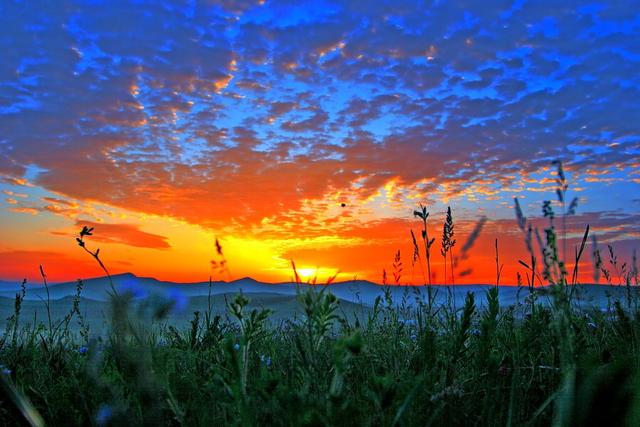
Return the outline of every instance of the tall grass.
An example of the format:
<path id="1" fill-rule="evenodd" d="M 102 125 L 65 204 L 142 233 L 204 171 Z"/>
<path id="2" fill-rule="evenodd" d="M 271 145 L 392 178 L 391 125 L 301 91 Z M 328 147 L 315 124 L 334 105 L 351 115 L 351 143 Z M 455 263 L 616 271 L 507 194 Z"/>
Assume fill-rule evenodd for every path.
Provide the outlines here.
<path id="1" fill-rule="evenodd" d="M 443 225 L 443 231 L 441 243 L 441 254 L 444 260 L 444 283 L 447 283 L 446 276 L 447 278 L 447 254 L 449 254 L 451 262 L 450 264 L 451 268 L 451 284 L 453 285 L 455 281 L 454 277 L 453 252 L 453 247 L 456 245 L 453 219 L 450 205 L 447 209 L 446 218 Z"/>

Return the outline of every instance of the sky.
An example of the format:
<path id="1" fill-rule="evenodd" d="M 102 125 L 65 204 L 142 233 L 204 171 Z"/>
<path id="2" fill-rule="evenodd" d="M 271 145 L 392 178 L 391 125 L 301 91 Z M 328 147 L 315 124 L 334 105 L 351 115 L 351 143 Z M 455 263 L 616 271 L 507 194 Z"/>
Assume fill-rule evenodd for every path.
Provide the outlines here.
<path id="1" fill-rule="evenodd" d="M 567 198 L 578 197 L 577 213 L 566 220 L 569 257 L 588 223 L 604 254 L 608 243 L 629 266 L 633 250 L 640 245 L 640 11 L 635 1 L 333 1 L 37 1 L 1 1 L 0 7 L 0 279 L 37 281 L 41 264 L 52 282 L 99 276 L 102 270 L 74 241 L 83 225 L 95 228 L 86 245 L 99 253 L 110 271 L 184 282 L 249 277 L 273 283 L 292 279 L 292 259 L 305 280 L 311 277 L 381 281 L 383 268 L 392 279 L 394 256 L 400 250 L 401 283 L 423 283 L 424 256 L 414 263 L 411 229 L 420 240 L 421 222 L 412 213 L 422 203 L 428 208 L 428 235 L 436 238 L 431 256 L 433 282 L 447 282 L 440 245 L 446 208 L 452 206 L 455 237 L 455 283 L 495 283 L 495 238 L 498 242 L 502 283 L 515 283 L 528 254 L 514 215 L 514 197 L 518 197 L 525 215 L 543 231 L 541 203 L 549 199 L 557 213 L 554 160 L 562 160 L 570 184 Z M 480 219 L 487 218 L 477 241 L 462 254 L 465 241 Z M 216 237 L 221 244 L 229 271 L 214 268 Z M 585 281 L 591 277 L 590 240 L 580 270 Z"/>

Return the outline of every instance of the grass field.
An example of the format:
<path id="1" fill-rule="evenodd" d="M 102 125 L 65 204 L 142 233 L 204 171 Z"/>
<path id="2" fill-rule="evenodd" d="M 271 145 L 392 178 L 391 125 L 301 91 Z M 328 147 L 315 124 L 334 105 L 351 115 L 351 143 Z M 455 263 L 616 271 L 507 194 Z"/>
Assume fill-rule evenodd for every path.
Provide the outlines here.
<path id="1" fill-rule="evenodd" d="M 331 291 L 342 289 L 296 283 L 293 294 L 220 292 L 183 299 L 169 291 L 164 297 L 140 296 L 114 284 L 98 254 L 87 249 L 84 238 L 92 233 L 85 227 L 77 241 L 108 274 L 110 297 L 102 300 L 84 298 L 80 281 L 74 295 L 59 294 L 55 284 L 38 289 L 39 299 L 28 299 L 23 284 L 13 300 L 3 297 L 4 332 L 0 341 L 1 384 L 0 423 L 7 425 L 245 425 L 354 425 L 377 426 L 472 425 L 506 426 L 527 425 L 640 425 L 640 378 L 638 270 L 634 260 L 621 278 L 622 286 L 611 286 L 611 276 L 594 250 L 595 270 L 606 278 L 610 292 L 594 306 L 585 305 L 583 291 L 602 293 L 604 288 L 579 286 L 577 270 L 560 258 L 558 246 L 565 238 L 556 235 L 550 203 L 543 208 L 551 224 L 538 239 L 541 254 L 538 262 L 532 246 L 532 229 L 516 203 L 518 225 L 523 232 L 532 260 L 520 263 L 526 268 L 526 283 L 519 288 L 486 287 L 463 293 L 464 288 L 437 288 L 426 284 L 409 305 L 400 299 L 397 286 L 378 287 L 379 294 L 366 304 L 334 296 Z M 427 211 L 415 211 L 423 226 L 422 241 L 414 237 L 417 259 L 429 272 L 430 241 L 427 232 Z M 575 249 L 577 267 L 589 234 L 587 226 L 581 245 Z M 573 208 L 564 209 L 564 184 L 559 179 L 563 216 L 570 215 Z M 496 255 L 496 284 L 500 282 L 500 268 Z M 449 223 L 449 239 L 453 237 L 453 222 Z M 515 289 L 517 298 L 504 297 Z"/>
<path id="2" fill-rule="evenodd" d="M 212 318 L 208 316 L 207 303 L 199 298 L 191 303 L 206 310 L 166 326 L 161 320 L 167 308 L 161 301 L 140 310 L 140 304 L 121 294 L 109 304 L 81 300 L 88 317 L 72 316 L 70 323 L 92 322 L 94 313 L 113 312 L 104 337 L 84 339 L 77 326 L 48 329 L 46 311 L 39 312 L 40 326 L 20 328 L 7 324 L 0 354 L 5 390 L 0 409 L 4 425 L 16 424 L 28 416 L 45 419 L 49 425 L 213 425 L 225 424 L 326 425 L 546 425 L 555 422 L 565 425 L 638 425 L 640 412 L 640 386 L 638 374 L 638 327 L 635 288 L 630 299 L 612 300 L 611 311 L 560 309 L 531 299 L 517 306 L 499 307 L 497 287 L 487 291 L 482 310 L 471 295 L 457 312 L 446 305 L 430 307 L 427 302 L 403 311 L 384 295 L 372 309 L 358 312 L 357 320 L 329 292 L 310 289 L 297 298 L 257 295 L 263 307 L 275 306 L 284 314 L 271 323 L 268 309 L 252 308 L 241 295 L 229 301 L 226 313 L 217 316 L 225 304 L 219 300 L 212 304 Z M 51 306 L 54 319 L 73 308 L 73 299 L 61 299 Z M 558 331 L 559 322 L 566 322 L 564 334 Z"/>

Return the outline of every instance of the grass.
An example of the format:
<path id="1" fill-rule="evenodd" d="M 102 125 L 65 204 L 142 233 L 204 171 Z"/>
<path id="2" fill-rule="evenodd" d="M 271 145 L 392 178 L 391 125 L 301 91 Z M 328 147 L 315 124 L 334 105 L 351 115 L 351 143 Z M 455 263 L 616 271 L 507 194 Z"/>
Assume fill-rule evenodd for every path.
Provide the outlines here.
<path id="1" fill-rule="evenodd" d="M 518 225 L 523 232 L 530 259 L 520 262 L 525 269 L 526 284 L 532 288 L 543 281 L 549 286 L 512 306 L 500 306 L 498 285 L 477 300 L 470 292 L 460 308 L 452 302 L 434 305 L 431 290 L 430 251 L 433 240 L 428 238 L 426 207 L 414 213 L 421 219 L 423 255 L 413 234 L 415 260 L 426 274 L 427 297 L 411 307 L 398 303 L 384 287 L 371 310 L 346 312 L 329 287 L 318 286 L 299 293 L 296 300 L 301 317 L 273 320 L 274 314 L 240 294 L 223 303 L 219 297 L 206 297 L 205 313 L 198 311 L 182 327 L 162 323 L 175 301 L 157 301 L 144 305 L 148 323 L 136 316 L 140 304 L 130 294 L 111 292 L 109 329 L 105 335 L 91 334 L 79 308 L 82 283 L 60 323 L 50 314 L 54 306 L 47 300 L 45 322 L 24 320 L 24 291 L 16 296 L 13 313 L 8 319 L 0 345 L 0 380 L 4 391 L 0 398 L 0 423 L 7 425 L 191 425 L 367 425 L 371 426 L 478 425 L 526 426 L 549 425 L 640 425 L 640 402 L 638 273 L 634 258 L 629 268 L 611 252 L 609 262 L 618 282 L 628 290 L 605 311 L 580 308 L 574 302 L 577 273 L 567 274 L 565 220 L 557 237 L 551 202 L 543 204 L 549 225 L 541 235 L 518 210 Z M 574 202 L 564 209 L 568 183 L 559 164 L 559 199 L 563 218 L 575 211 Z M 87 251 L 84 239 L 93 230 L 84 230 L 77 242 L 109 273 L 96 252 Z M 442 235 L 452 243 L 453 223 L 450 211 Z M 392 280 L 399 283 L 403 267 L 396 253 Z M 577 266 L 589 234 L 588 227 L 574 257 Z M 219 244 L 217 268 L 229 272 Z M 597 275 L 605 268 L 599 253 L 594 252 Z M 458 256 L 464 257 L 473 241 L 466 241 Z M 496 240 L 496 275 L 501 271 Z M 451 268 L 455 264 L 450 245 L 448 251 Z M 77 321 L 80 334 L 68 326 Z M 475 240 L 484 221 L 470 237 Z M 538 242 L 541 262 L 534 246 Z"/>
<path id="2" fill-rule="evenodd" d="M 426 303 L 405 311 L 381 298 L 372 311 L 354 321 L 340 314 L 338 302 L 327 292 L 311 291 L 300 296 L 299 304 L 305 314 L 301 321 L 267 325 L 267 313 L 258 308 L 247 312 L 244 296 L 231 301 L 227 319 L 214 315 L 208 325 L 199 314 L 188 327 L 157 331 L 137 324 L 133 315 L 115 319 L 113 329 L 105 338 L 84 342 L 78 337 L 59 338 L 51 347 L 46 340 L 46 328 L 22 329 L 15 345 L 5 345 L 0 352 L 1 362 L 10 372 L 1 376 L 4 383 L 15 385 L 48 424 L 159 425 L 266 424 L 297 425 L 549 425 L 564 377 L 560 335 L 556 332 L 553 309 L 541 304 L 499 307 L 497 287 L 488 292 L 482 310 L 470 295 L 460 311 L 444 306 L 430 312 Z M 573 400 L 566 409 L 569 424 L 583 424 L 579 421 L 609 419 L 613 426 L 627 419 L 630 426 L 637 411 L 637 364 L 638 322 L 619 302 L 610 313 L 574 311 L 566 321 L 573 334 L 575 365 Z M 0 406 L 0 418 L 10 424 L 24 418 L 14 401 L 6 394 Z M 131 301 L 123 297 L 113 311 L 122 314 Z"/>

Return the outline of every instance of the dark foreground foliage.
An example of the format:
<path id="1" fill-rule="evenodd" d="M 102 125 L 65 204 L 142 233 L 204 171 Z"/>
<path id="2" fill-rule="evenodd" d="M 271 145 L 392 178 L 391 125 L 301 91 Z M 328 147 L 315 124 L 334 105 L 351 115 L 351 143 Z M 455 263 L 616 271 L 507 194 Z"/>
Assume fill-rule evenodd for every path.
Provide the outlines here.
<path id="1" fill-rule="evenodd" d="M 133 303 L 129 295 L 113 295 L 111 334 L 84 342 L 64 327 L 53 331 L 46 325 L 6 330 L 0 353 L 4 391 L 0 400 L 0 419 L 4 425 L 24 424 L 30 416 L 35 425 L 42 419 L 49 425 L 500 425 L 640 425 L 640 385 L 638 373 L 638 345 L 639 327 L 634 288 L 629 301 L 613 301 L 609 311 L 584 312 L 560 305 L 562 288 L 547 288 L 556 302 L 550 306 L 531 299 L 517 306 L 499 307 L 497 287 L 488 291 L 485 301 L 475 301 L 470 294 L 463 307 L 430 307 L 426 300 L 410 309 L 399 307 L 384 294 L 366 317 L 348 320 L 340 312 L 337 299 L 326 290 L 309 291 L 298 296 L 305 317 L 300 321 L 269 325 L 269 311 L 246 311 L 247 299 L 240 295 L 228 305 L 228 319 L 196 312 L 190 330 L 180 331 L 173 328 L 148 328 L 128 314 Z M 155 308 L 160 318 L 167 308 L 160 303 Z M 571 367 L 563 366 L 563 356 L 573 361 Z M 559 332 L 558 322 L 568 330 Z"/>

